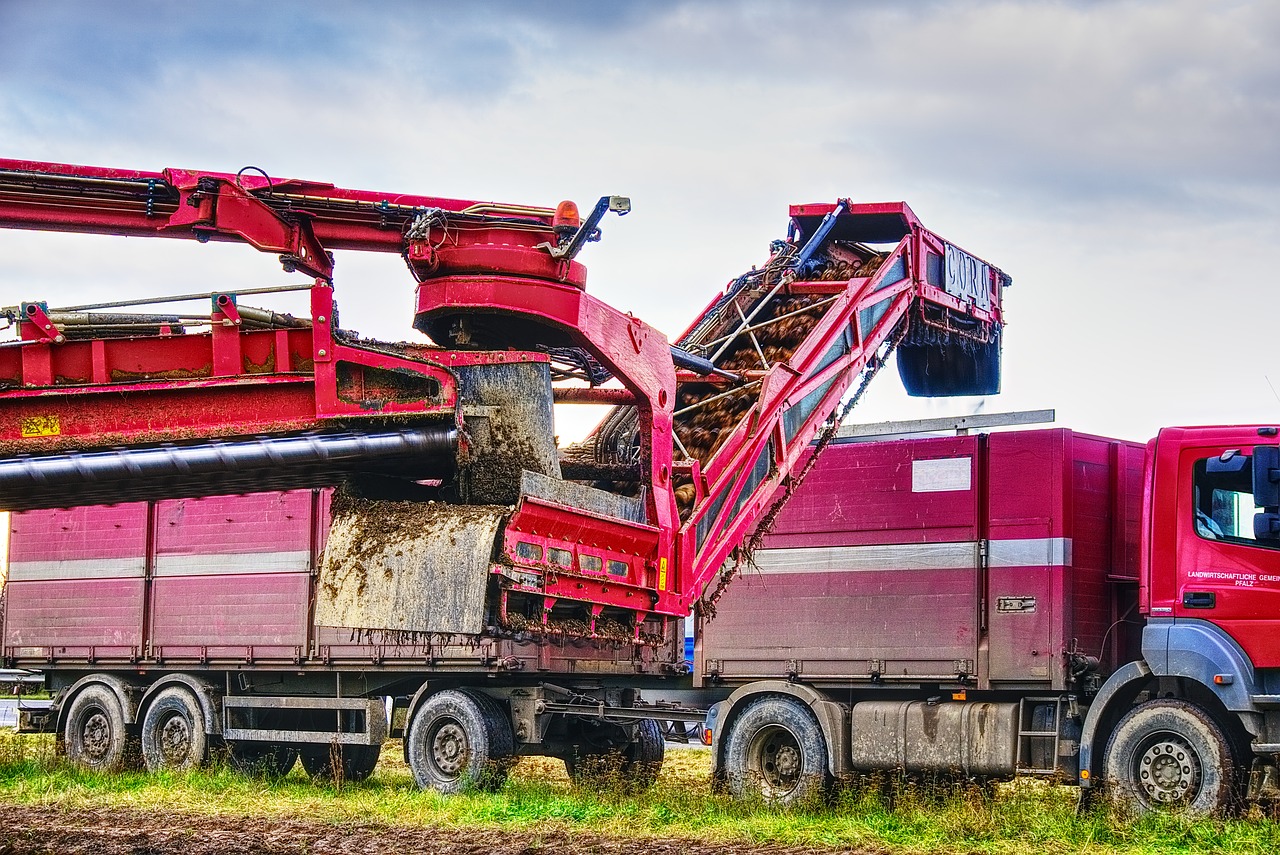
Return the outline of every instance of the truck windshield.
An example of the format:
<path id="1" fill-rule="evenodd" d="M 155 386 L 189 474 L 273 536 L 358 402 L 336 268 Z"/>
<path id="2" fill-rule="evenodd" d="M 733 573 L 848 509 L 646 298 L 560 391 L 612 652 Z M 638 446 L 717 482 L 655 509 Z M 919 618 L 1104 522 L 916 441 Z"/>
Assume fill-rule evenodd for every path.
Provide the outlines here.
<path id="1" fill-rule="evenodd" d="M 1224 471 L 1218 457 L 1197 459 L 1193 471 L 1194 521 L 1196 533 L 1205 539 L 1220 540 L 1274 549 L 1280 547 L 1280 543 L 1270 540 L 1258 541 L 1254 535 L 1254 515 L 1264 509 L 1255 505 L 1252 489 L 1252 476 L 1249 455 L 1236 454 L 1228 471 Z"/>

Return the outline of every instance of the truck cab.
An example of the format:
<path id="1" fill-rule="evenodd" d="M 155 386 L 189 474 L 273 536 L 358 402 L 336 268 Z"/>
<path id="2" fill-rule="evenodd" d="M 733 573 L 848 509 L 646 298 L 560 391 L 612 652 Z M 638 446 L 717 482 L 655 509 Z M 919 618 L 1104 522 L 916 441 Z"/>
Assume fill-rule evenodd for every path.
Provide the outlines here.
<path id="1" fill-rule="evenodd" d="M 1138 608 L 1145 618 L 1140 659 L 1113 673 L 1090 706 L 1081 745 L 1081 784 L 1090 788 L 1098 775 L 1108 781 L 1113 795 L 1143 808 L 1176 802 L 1215 811 L 1244 796 L 1273 799 L 1277 796 L 1275 759 L 1280 750 L 1280 546 L 1277 429 L 1269 426 L 1166 428 L 1148 445 Z"/>

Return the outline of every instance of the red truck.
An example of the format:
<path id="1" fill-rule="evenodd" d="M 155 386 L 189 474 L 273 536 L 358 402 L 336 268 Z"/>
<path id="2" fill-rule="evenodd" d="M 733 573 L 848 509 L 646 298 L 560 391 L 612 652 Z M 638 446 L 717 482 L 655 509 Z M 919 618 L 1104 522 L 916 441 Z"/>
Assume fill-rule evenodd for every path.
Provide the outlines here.
<path id="1" fill-rule="evenodd" d="M 833 777 L 881 771 L 1000 780 L 1024 773 L 1066 780 L 1088 790 L 1104 785 L 1117 801 L 1142 810 L 1174 804 L 1201 813 L 1223 811 L 1242 798 L 1275 799 L 1280 739 L 1280 458 L 1276 425 L 1163 429 L 1147 446 L 1057 429 L 862 442 L 837 439 L 786 506 L 771 533 L 698 631 L 695 682 L 727 696 L 708 715 L 716 775 L 734 791 L 788 803 L 821 788 Z"/>
<path id="2" fill-rule="evenodd" d="M 766 262 L 728 283 L 674 345 L 655 329 L 588 293 L 578 251 L 599 236 L 602 217 L 631 210 L 625 197 L 603 197 L 586 217 L 568 202 L 553 208 L 346 189 L 322 182 L 176 169 L 154 172 L 0 159 L 0 227 L 247 243 L 307 277 L 304 284 L 65 306 L 30 300 L 4 310 L 18 337 L 0 344 L 0 508 L 14 512 L 0 666 L 42 669 L 56 699 L 38 724 L 59 733 L 71 760 L 90 767 L 190 768 L 224 745 L 235 763 L 280 773 L 300 758 L 313 775 L 368 776 L 386 737 L 401 736 L 417 783 L 444 792 L 500 781 L 516 754 L 561 756 L 572 772 L 612 754 L 643 777 L 662 760 L 658 719 L 700 720 L 703 713 L 642 703 L 640 692 L 685 679 L 680 626 L 726 563 L 793 485 L 802 459 L 853 386 L 864 387 L 895 347 L 902 380 L 915 395 L 990 394 L 999 388 L 1004 273 L 924 228 L 904 202 L 795 205 Z M 412 324 L 430 344 L 366 340 L 339 326 L 332 250 L 395 252 L 413 277 Z M 552 405 L 600 405 L 608 414 L 585 442 L 558 448 Z M 266 292 L 304 290 L 311 309 L 301 317 L 249 304 Z"/>

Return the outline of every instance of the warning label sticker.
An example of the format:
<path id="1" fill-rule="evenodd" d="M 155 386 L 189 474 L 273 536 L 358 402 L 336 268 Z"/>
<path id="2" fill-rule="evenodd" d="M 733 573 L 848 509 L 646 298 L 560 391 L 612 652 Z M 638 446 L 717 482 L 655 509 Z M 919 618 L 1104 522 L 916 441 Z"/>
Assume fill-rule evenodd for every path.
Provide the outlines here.
<path id="1" fill-rule="evenodd" d="M 21 436 L 25 438 L 56 436 L 61 435 L 60 417 L 54 413 L 49 415 L 23 417 L 20 422 Z"/>

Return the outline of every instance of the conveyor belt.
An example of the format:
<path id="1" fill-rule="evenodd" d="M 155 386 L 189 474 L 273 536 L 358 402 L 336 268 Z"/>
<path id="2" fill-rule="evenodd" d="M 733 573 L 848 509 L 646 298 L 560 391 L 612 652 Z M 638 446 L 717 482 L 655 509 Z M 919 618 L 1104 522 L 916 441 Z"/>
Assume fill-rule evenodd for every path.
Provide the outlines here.
<path id="1" fill-rule="evenodd" d="M 161 446 L 39 456 L 24 456 L 0 460 L 0 510 L 21 510 L 261 491 L 306 488 L 331 484 L 353 471 L 391 474 L 410 479 L 447 478 L 453 474 L 457 433 L 452 425 L 370 433 L 340 432 L 208 441 L 188 445 L 168 444 Z"/>

